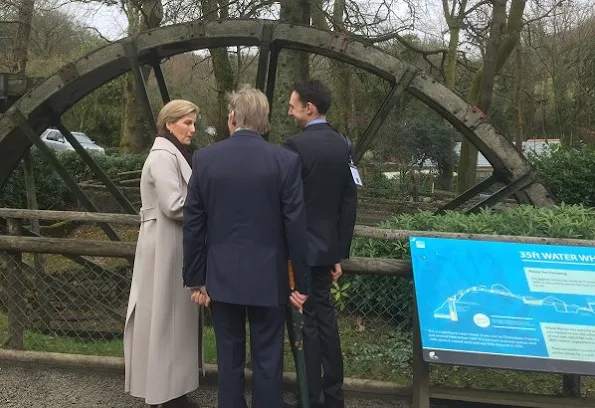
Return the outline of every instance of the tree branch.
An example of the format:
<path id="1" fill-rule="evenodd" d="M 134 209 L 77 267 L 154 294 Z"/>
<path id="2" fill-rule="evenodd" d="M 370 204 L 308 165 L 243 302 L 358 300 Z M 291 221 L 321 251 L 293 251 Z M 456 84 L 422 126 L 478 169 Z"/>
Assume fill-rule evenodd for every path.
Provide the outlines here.
<path id="1" fill-rule="evenodd" d="M 87 26 L 83 26 L 80 28 L 86 29 L 92 31 L 96 34 L 104 41 L 108 44 L 114 43 L 103 35 L 96 27 Z"/>
<path id="2" fill-rule="evenodd" d="M 408 49 L 412 51 L 420 54 L 426 56 L 432 55 L 443 54 L 449 50 L 443 48 L 428 50 L 415 46 L 405 39 L 397 32 L 395 32 L 373 37 L 369 37 L 364 40 L 366 41 L 375 44 L 389 41 L 395 39 L 404 46 Z"/>
<path id="3" fill-rule="evenodd" d="M 524 25 L 527 25 L 543 19 L 548 17 L 553 14 L 554 11 L 559 7 L 563 5 L 563 3 L 567 0 L 560 0 L 554 5 L 544 14 L 536 17 L 532 19 L 526 20 L 524 21 Z"/>

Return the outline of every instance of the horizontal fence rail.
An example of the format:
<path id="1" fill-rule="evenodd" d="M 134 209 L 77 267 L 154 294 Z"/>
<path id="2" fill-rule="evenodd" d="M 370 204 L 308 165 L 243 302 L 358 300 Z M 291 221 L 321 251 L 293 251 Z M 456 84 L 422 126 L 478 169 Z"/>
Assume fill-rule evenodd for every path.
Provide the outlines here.
<path id="1" fill-rule="evenodd" d="M 125 225 L 138 225 L 140 222 L 140 217 L 137 215 L 88 212 L 59 211 L 43 210 L 35 210 L 4 208 L 0 208 L 0 218 L 31 219 L 55 221 L 93 222 L 104 222 Z"/>
<path id="2" fill-rule="evenodd" d="M 595 241 L 589 240 L 540 237 L 497 235 L 462 233 L 427 231 L 396 230 L 357 225 L 354 232 L 355 237 L 376 239 L 395 240 L 407 240 L 412 236 L 444 238 L 521 243 L 575 246 L 595 246 Z M 62 211 L 33 210 L 0 208 L 0 218 L 31 219 L 88 222 L 101 222 L 126 225 L 138 225 L 140 221 L 139 215 L 82 212 Z"/>
<path id="3" fill-rule="evenodd" d="M 595 246 L 595 240 L 552 238 L 544 237 L 515 236 L 462 233 L 423 231 L 396 230 L 379 228 L 364 226 L 355 226 L 355 236 L 363 238 L 394 240 L 407 240 L 412 236 L 442 238 L 461 239 L 487 241 L 494 241 L 518 243 L 554 245 L 577 246 L 583 246 L 590 247 Z"/>
<path id="4" fill-rule="evenodd" d="M 0 251 L 13 252 L 39 253 L 122 258 L 127 258 L 135 255 L 136 242 L 120 242 L 89 240 L 54 238 L 36 237 L 4 236 L 0 235 Z M 379 275 L 411 278 L 412 274 L 411 263 L 403 260 L 355 257 L 344 261 L 343 268 L 344 272 L 365 275 Z"/>

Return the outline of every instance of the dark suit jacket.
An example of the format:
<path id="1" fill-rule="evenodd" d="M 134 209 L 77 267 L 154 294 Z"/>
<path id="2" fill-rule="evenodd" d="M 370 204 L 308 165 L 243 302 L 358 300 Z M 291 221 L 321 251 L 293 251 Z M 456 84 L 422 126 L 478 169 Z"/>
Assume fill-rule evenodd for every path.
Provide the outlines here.
<path id="1" fill-rule="evenodd" d="M 299 134 L 288 138 L 285 143 L 285 147 L 298 153 L 302 160 L 304 189 L 308 230 L 309 264 L 313 266 L 331 265 L 348 258 L 355 224 L 357 201 L 357 190 L 351 174 L 348 161 L 350 152 L 346 139 L 326 123 L 309 125 Z"/>
<path id="2" fill-rule="evenodd" d="M 237 132 L 229 138 L 196 152 L 193 157 L 192 168 L 184 210 L 183 242 L 184 262 L 183 276 L 185 286 L 192 287 L 206 285 L 209 296 L 215 301 L 244 305 L 263 306 L 275 306 L 286 304 L 289 296 L 287 262 L 290 256 L 294 264 L 296 279 L 296 290 L 304 294 L 309 293 L 309 268 L 306 261 L 306 228 L 300 160 L 296 154 L 267 142 L 257 133 L 243 130 Z"/>

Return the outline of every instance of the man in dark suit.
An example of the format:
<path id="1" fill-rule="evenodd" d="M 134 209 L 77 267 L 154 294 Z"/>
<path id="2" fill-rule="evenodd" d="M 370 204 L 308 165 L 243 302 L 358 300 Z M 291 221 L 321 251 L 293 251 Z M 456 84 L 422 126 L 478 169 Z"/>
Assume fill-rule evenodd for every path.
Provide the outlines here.
<path id="1" fill-rule="evenodd" d="M 288 300 L 300 310 L 309 292 L 310 271 L 307 264 L 306 225 L 299 155 L 265 141 L 261 136 L 268 128 L 269 105 L 265 95 L 252 87 L 246 86 L 230 94 L 228 125 L 232 137 L 195 152 L 193 159 L 193 171 L 184 208 L 183 246 L 184 256 L 184 284 L 191 288 L 193 301 L 211 307 L 217 346 L 218 382 L 218 408 L 242 408 L 246 406 L 244 394 L 245 340 L 246 315 L 249 320 L 253 377 L 252 382 L 252 407 L 282 408 L 282 371 L 285 312 Z M 290 294 L 288 283 L 288 257 L 294 263 L 296 290 Z"/>
<path id="2" fill-rule="evenodd" d="M 343 363 L 336 317 L 330 297 L 330 286 L 342 275 L 341 260 L 348 259 L 355 222 L 357 202 L 356 188 L 349 165 L 350 159 L 350 142 L 327 123 L 325 116 L 331 104 L 331 93 L 319 80 L 297 84 L 291 95 L 288 113 L 303 131 L 299 134 L 288 138 L 284 144 L 287 148 L 298 153 L 301 159 L 308 230 L 308 263 L 311 267 L 312 279 L 312 293 L 304 305 L 304 348 L 308 378 L 308 388 L 311 407 L 344 407 L 343 385 Z M 321 381 L 321 366 L 325 374 Z"/>

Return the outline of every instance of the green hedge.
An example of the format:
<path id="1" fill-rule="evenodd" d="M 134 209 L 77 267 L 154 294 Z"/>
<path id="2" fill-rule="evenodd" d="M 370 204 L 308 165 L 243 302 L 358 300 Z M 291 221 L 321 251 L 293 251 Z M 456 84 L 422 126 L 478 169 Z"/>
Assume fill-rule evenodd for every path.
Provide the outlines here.
<path id="1" fill-rule="evenodd" d="M 57 173 L 36 149 L 32 153 L 33 170 L 39 209 L 52 209 L 59 210 L 71 207 L 76 203 L 74 197 Z M 0 206 L 14 208 L 27 208 L 26 194 L 25 189 L 22 166 L 18 165 L 0 191 Z M 146 158 L 146 154 L 135 155 L 131 154 L 122 155 L 116 154 L 114 155 L 94 155 L 94 159 L 111 178 L 121 172 L 141 169 Z M 92 173 L 76 152 L 65 152 L 57 154 L 58 159 L 70 174 L 79 182 L 95 178 Z"/>
<path id="2" fill-rule="evenodd" d="M 529 160 L 536 169 L 541 180 L 550 190 L 560 202 L 568 204 L 583 204 L 590 207 L 595 207 L 595 162 L 595 146 L 588 145 L 580 148 L 568 147 L 554 147 L 545 154 L 538 156 L 529 154 Z"/>
<path id="3" fill-rule="evenodd" d="M 546 237 L 588 239 L 595 239 L 595 210 L 578 205 L 561 205 L 548 208 L 537 208 L 530 206 L 521 206 L 499 212 L 486 211 L 477 214 L 467 215 L 461 213 L 451 212 L 444 215 L 435 215 L 429 212 L 402 215 L 380 225 L 383 228 L 417 231 L 432 231 Z M 370 317 L 378 316 L 389 320 L 403 328 L 409 329 L 412 324 L 412 280 L 390 277 L 362 276 L 352 276 L 347 278 L 343 286 L 349 283 L 347 292 L 343 292 L 341 300 L 343 309 Z M 410 259 L 409 241 L 394 241 L 356 238 L 352 244 L 351 255 L 363 257 L 379 257 L 403 259 Z"/>

